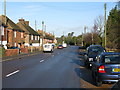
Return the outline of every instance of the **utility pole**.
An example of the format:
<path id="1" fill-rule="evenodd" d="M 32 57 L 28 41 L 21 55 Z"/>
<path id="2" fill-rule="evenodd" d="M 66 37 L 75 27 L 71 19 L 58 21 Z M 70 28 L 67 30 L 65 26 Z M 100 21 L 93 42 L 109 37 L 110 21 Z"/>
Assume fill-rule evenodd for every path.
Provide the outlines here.
<path id="1" fill-rule="evenodd" d="M 92 46 L 93 44 L 93 31 L 92 33 Z"/>
<path id="2" fill-rule="evenodd" d="M 86 31 L 87 27 L 85 25 L 84 27 L 84 34 L 86 34 Z"/>
<path id="3" fill-rule="evenodd" d="M 4 15 L 5 17 L 3 21 L 4 23 L 5 21 L 5 27 L 7 23 L 6 22 L 7 21 L 6 18 L 6 0 L 4 0 Z M 2 43 L 3 37 L 2 32 L 5 32 L 4 31 L 4 27 L 3 29 L 1 25 L 1 47 L 3 43 L 3 41 Z M 7 29 L 6 31 L 6 40 L 7 38 Z M 5 33 L 3 33 L 3 34 L 4 34 Z"/>
<path id="4" fill-rule="evenodd" d="M 104 5 L 104 39 L 105 49 L 106 47 L 106 2 Z"/>
<path id="5" fill-rule="evenodd" d="M 83 32 L 82 34 L 82 47 L 83 45 Z"/>
<path id="6" fill-rule="evenodd" d="M 6 24 L 6 0 L 4 0 L 4 10 L 5 22 L 5 26 Z"/>
<path id="7" fill-rule="evenodd" d="M 55 39 L 54 32 L 53 30 L 53 32 L 53 44 Z"/>
<path id="8" fill-rule="evenodd" d="M 45 32 L 46 34 L 46 24 L 45 26 L 45 31 L 44 29 L 45 34 L 44 32 L 44 38 L 46 36 Z"/>
<path id="9" fill-rule="evenodd" d="M 63 33 L 63 42 L 61 43 L 64 43 L 64 30 Z"/>
<path id="10" fill-rule="evenodd" d="M 43 42 L 44 38 L 44 21 L 42 21 L 42 49 L 43 51 L 43 46 L 44 40 Z"/>

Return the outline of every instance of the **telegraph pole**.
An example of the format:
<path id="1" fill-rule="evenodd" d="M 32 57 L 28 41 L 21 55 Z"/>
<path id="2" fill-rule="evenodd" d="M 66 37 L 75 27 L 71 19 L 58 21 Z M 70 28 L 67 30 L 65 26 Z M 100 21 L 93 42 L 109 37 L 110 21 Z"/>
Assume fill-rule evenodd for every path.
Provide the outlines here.
<path id="1" fill-rule="evenodd" d="M 63 42 L 61 43 L 64 43 L 64 30 L 63 33 Z"/>
<path id="2" fill-rule="evenodd" d="M 84 34 L 86 34 L 86 31 L 87 27 L 85 25 L 84 27 Z"/>
<path id="3" fill-rule="evenodd" d="M 44 21 L 42 21 L 42 49 L 43 51 L 43 46 L 44 40 L 43 42 L 44 38 Z"/>
<path id="4" fill-rule="evenodd" d="M 105 49 L 106 47 L 106 2 L 104 5 L 104 39 Z"/>
<path id="5" fill-rule="evenodd" d="M 46 36 L 45 32 L 46 34 L 46 24 L 45 26 L 45 31 L 44 29 L 45 34 L 44 32 L 44 38 Z"/>
<path id="6" fill-rule="evenodd" d="M 82 34 L 82 47 L 83 45 L 83 32 Z"/>

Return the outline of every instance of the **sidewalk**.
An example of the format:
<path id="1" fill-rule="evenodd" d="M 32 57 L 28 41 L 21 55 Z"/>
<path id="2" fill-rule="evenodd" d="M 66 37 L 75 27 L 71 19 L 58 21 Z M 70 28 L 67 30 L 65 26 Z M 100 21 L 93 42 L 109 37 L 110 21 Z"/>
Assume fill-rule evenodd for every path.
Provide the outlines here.
<path id="1" fill-rule="evenodd" d="M 9 56 L 1 58 L 0 57 L 0 62 L 8 61 L 20 58 L 30 56 L 35 55 L 43 52 L 41 51 L 36 51 L 38 52 L 34 52 L 26 54 L 20 54 L 13 56 Z"/>

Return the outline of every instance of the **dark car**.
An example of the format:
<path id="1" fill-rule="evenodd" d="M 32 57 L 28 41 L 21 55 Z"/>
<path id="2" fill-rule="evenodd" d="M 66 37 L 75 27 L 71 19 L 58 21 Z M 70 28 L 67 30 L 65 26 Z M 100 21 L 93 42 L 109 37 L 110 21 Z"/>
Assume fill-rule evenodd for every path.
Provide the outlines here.
<path id="1" fill-rule="evenodd" d="M 63 46 L 62 45 L 58 45 L 57 49 L 58 48 L 59 49 L 63 49 Z"/>
<path id="2" fill-rule="evenodd" d="M 92 68 L 92 74 L 93 78 L 95 81 L 97 86 L 101 86 L 102 84 L 102 82 L 118 82 L 118 81 L 120 78 L 120 53 L 108 52 L 104 52 L 102 53 L 96 57 L 96 61 L 91 65 L 93 65 Z"/>
<path id="3" fill-rule="evenodd" d="M 21 49 L 18 47 L 11 47 L 8 49 Z"/>
<path id="4" fill-rule="evenodd" d="M 97 55 L 101 53 L 107 51 L 100 45 L 90 45 L 87 49 L 87 51 L 85 57 L 86 58 L 85 61 L 85 65 L 89 68 L 93 67 L 92 66 L 92 62 L 94 62 Z"/>

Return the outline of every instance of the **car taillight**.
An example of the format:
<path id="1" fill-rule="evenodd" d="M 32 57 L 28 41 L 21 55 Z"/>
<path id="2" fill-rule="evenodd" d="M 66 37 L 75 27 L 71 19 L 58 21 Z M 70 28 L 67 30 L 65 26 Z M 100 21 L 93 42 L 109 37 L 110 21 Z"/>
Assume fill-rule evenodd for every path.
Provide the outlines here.
<path id="1" fill-rule="evenodd" d="M 105 68 L 103 65 L 101 66 L 99 66 L 98 72 L 101 73 L 106 73 Z"/>

